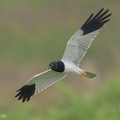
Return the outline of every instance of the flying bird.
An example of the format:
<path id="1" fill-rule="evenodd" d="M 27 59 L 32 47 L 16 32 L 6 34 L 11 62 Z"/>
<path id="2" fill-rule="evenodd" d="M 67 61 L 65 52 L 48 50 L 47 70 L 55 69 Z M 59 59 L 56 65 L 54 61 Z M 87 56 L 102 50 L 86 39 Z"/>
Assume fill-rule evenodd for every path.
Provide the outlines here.
<path id="1" fill-rule="evenodd" d="M 66 49 L 63 56 L 61 60 L 52 62 L 49 65 L 49 69 L 43 72 L 32 77 L 23 87 L 16 91 L 18 92 L 16 96 L 14 97 L 18 97 L 18 100 L 22 100 L 22 102 L 29 101 L 31 97 L 32 96 L 38 93 L 39 93 L 48 87 L 52 85 L 58 81 L 64 78 L 69 74 L 71 73 L 79 75 L 88 78 L 92 78 L 90 79 L 97 77 L 97 75 L 95 74 L 79 68 L 79 64 L 82 59 L 86 53 L 92 42 L 99 32 L 104 25 L 106 23 L 110 20 L 109 18 L 111 15 L 111 13 L 108 14 L 109 9 L 104 11 L 104 8 L 102 8 L 95 16 L 93 12 L 79 30 L 71 37 L 67 43 Z"/>

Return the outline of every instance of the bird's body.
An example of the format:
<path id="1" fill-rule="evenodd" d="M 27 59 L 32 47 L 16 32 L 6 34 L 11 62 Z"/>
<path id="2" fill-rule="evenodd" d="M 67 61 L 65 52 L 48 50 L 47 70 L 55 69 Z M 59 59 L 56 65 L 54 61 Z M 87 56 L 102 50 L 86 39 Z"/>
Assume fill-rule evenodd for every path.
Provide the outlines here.
<path id="1" fill-rule="evenodd" d="M 104 8 L 103 8 L 94 16 L 93 12 L 87 20 L 82 26 L 69 40 L 67 44 L 66 49 L 63 56 L 61 60 L 52 62 L 48 65 L 50 69 L 43 72 L 32 77 L 23 87 L 16 91 L 19 92 L 16 96 L 17 98 L 18 96 L 18 100 L 22 99 L 22 102 L 29 101 L 31 97 L 32 96 L 40 92 L 53 84 L 61 79 L 63 79 L 67 75 L 73 73 L 71 74 L 75 74 L 89 78 L 95 78 L 97 75 L 93 73 L 85 71 L 85 70 L 79 68 L 79 64 L 82 59 L 86 53 L 91 44 L 93 40 L 97 35 L 105 23 L 109 21 L 111 19 L 108 19 L 111 14 L 107 14 L 109 10 L 109 9 L 103 12 Z"/>
<path id="2" fill-rule="evenodd" d="M 68 61 L 63 61 L 63 62 L 65 66 L 65 71 L 63 71 L 67 74 L 72 74 L 70 73 L 75 74 L 81 75 L 81 71 L 82 72 L 84 71 L 79 68 L 79 67 L 72 63 L 66 62 Z"/>

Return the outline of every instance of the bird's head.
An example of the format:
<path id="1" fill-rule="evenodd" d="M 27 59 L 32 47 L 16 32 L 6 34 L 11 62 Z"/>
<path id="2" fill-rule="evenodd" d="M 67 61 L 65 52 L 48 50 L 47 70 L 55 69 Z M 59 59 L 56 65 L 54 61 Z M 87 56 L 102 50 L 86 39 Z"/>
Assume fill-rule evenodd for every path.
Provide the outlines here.
<path id="1" fill-rule="evenodd" d="M 49 69 L 56 70 L 57 70 L 58 66 L 58 62 L 51 62 L 49 65 Z"/>
<path id="2" fill-rule="evenodd" d="M 64 72 L 65 69 L 64 64 L 62 61 L 54 61 L 56 62 L 51 62 L 49 65 L 49 69 L 51 69 L 57 72 Z"/>

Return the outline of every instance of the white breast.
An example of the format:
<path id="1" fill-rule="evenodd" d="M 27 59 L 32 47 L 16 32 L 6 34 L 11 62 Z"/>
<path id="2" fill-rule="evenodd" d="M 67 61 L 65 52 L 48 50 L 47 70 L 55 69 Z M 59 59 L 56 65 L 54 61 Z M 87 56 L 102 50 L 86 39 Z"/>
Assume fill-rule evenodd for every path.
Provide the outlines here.
<path id="1" fill-rule="evenodd" d="M 73 63 L 68 61 L 64 61 L 62 60 L 65 66 L 65 71 L 63 72 L 68 73 L 79 74 L 79 76 L 81 71 L 82 73 L 82 70 L 77 66 Z"/>

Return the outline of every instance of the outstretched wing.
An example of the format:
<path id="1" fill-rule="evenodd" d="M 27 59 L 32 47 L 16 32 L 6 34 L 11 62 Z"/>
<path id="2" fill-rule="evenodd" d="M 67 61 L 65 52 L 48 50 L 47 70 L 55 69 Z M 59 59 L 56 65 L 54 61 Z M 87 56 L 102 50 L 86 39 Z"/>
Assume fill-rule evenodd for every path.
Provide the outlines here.
<path id="1" fill-rule="evenodd" d="M 67 74 L 63 73 L 55 72 L 52 70 L 48 70 L 44 72 L 43 72 L 32 77 L 23 87 L 16 91 L 19 93 L 14 97 L 18 97 L 18 100 L 21 100 L 22 98 L 22 102 L 29 101 L 32 95 L 33 96 L 35 94 L 36 94 L 42 91 L 53 84 L 59 80 L 64 78 Z"/>
<path id="2" fill-rule="evenodd" d="M 104 12 L 103 13 L 104 8 L 103 8 L 94 16 L 93 12 L 83 25 L 70 39 L 67 44 L 67 46 L 64 54 L 62 58 L 63 61 L 70 61 L 77 65 L 79 64 L 79 63 L 82 59 L 86 53 L 92 42 L 95 37 L 96 37 L 100 30 L 106 22 L 108 22 L 110 19 L 107 18 L 112 14 L 107 14 L 109 10 L 109 9 Z"/>

